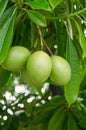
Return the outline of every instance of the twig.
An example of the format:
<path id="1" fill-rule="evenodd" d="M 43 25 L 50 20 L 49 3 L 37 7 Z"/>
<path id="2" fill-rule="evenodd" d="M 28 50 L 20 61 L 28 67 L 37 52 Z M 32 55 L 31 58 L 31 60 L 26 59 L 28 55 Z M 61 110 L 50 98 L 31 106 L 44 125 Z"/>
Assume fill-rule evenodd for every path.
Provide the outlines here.
<path id="1" fill-rule="evenodd" d="M 51 17 L 49 18 L 48 16 L 48 19 L 55 20 L 68 18 L 79 15 L 80 14 L 86 11 L 86 8 L 83 9 L 76 12 L 65 15 L 57 17 Z"/>
<path id="2" fill-rule="evenodd" d="M 43 48 L 43 44 L 44 44 L 51 55 L 53 55 L 53 54 L 50 48 L 49 48 L 42 35 L 42 33 L 39 26 L 37 26 L 38 32 L 40 37 L 41 43 L 41 48 Z"/>

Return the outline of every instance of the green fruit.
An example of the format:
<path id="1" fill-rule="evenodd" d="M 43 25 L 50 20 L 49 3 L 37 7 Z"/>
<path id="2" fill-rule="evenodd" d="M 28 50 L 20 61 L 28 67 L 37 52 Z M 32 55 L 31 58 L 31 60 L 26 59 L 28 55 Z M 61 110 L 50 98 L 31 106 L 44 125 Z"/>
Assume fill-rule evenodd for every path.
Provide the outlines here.
<path id="1" fill-rule="evenodd" d="M 55 84 L 61 86 L 67 84 L 71 77 L 71 69 L 69 63 L 63 58 L 59 56 L 53 56 L 55 55 L 51 56 L 52 66 L 52 68 L 50 76 L 51 81 Z"/>
<path id="2" fill-rule="evenodd" d="M 3 68 L 10 71 L 18 71 L 23 68 L 26 63 L 28 56 L 29 58 L 30 53 L 28 49 L 22 46 L 15 46 L 10 48 L 7 56 L 5 60 L 2 65 Z"/>
<path id="3" fill-rule="evenodd" d="M 36 86 L 40 84 L 43 84 L 48 78 L 50 74 L 52 65 L 50 57 L 45 52 L 41 51 L 36 51 L 38 52 L 34 52 L 33 55 L 32 53 L 28 59 L 26 67 L 26 69 L 28 77 L 28 82 L 29 80 L 31 84 L 32 83 L 35 87 Z"/>
<path id="4" fill-rule="evenodd" d="M 27 72 L 25 68 L 21 70 L 21 78 L 22 78 L 24 82 L 32 87 L 39 87 L 39 88 L 43 86 L 43 83 L 41 83 L 41 84 L 37 82 L 38 83 L 35 83 L 31 81 Z"/>

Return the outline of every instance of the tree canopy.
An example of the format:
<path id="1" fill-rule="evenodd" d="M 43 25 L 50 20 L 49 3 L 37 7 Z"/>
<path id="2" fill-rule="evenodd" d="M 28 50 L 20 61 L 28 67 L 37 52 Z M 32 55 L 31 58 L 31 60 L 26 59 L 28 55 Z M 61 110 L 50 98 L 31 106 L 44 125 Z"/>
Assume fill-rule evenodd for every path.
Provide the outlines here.
<path id="1" fill-rule="evenodd" d="M 41 130 L 86 130 L 86 87 L 85 89 L 86 83 L 86 0 L 0 0 L 0 130 L 35 130 L 33 129 Z M 32 76 L 27 82 L 23 79 L 29 76 L 26 71 L 24 77 L 22 77 L 21 70 L 15 71 L 11 71 L 3 68 L 3 64 L 8 56 L 10 48 L 15 46 L 21 46 L 26 48 L 32 55 L 34 52 L 41 51 L 45 52 L 50 58 L 53 55 L 61 57 L 67 61 L 71 68 L 71 77 L 67 84 L 62 85 L 56 84 L 49 79 L 50 71 L 49 73 L 45 81 L 46 82 L 40 82 L 39 79 L 41 75 L 37 78 L 36 74 L 34 79 L 38 81 L 37 85 Z M 14 66 L 17 64 L 18 60 L 14 62 Z M 32 68 L 33 72 L 35 69 L 35 73 L 37 73 L 36 69 Z M 30 69 L 28 72 L 34 75 Z M 33 64 L 31 59 L 31 61 L 31 67 Z M 67 78 L 67 72 L 65 76 Z M 62 69 L 63 74 L 64 76 L 64 72 Z M 36 60 L 36 65 L 38 64 Z M 38 71 L 41 69 L 39 67 Z M 62 80 L 63 76 L 61 74 Z M 20 56 L 19 54 L 16 55 Z"/>

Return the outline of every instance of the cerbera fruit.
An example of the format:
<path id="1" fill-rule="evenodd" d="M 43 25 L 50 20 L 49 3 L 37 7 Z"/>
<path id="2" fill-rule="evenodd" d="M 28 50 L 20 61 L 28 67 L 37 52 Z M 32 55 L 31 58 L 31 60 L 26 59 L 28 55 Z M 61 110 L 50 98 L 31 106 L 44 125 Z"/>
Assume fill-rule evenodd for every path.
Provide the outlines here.
<path id="1" fill-rule="evenodd" d="M 45 52 L 41 51 L 37 51 L 35 52 L 29 56 L 28 60 L 27 61 L 26 69 L 28 77 L 28 82 L 33 86 L 38 86 L 44 83 L 48 78 L 51 72 L 51 69 L 52 65 L 50 57 Z"/>
<path id="2" fill-rule="evenodd" d="M 2 67 L 7 70 L 12 71 L 17 71 L 21 70 L 24 66 L 26 62 L 29 55 L 30 55 L 30 51 L 26 48 L 22 46 L 14 46 L 10 48 L 6 58 L 4 62 L 2 63 Z"/>
<path id="3" fill-rule="evenodd" d="M 55 84 L 59 86 L 63 86 L 63 85 L 67 84 L 71 77 L 71 68 L 68 62 L 63 58 L 62 57 L 53 55 L 52 57 L 51 55 L 52 66 L 51 75 L 50 73 L 50 78 L 53 82 Z"/>

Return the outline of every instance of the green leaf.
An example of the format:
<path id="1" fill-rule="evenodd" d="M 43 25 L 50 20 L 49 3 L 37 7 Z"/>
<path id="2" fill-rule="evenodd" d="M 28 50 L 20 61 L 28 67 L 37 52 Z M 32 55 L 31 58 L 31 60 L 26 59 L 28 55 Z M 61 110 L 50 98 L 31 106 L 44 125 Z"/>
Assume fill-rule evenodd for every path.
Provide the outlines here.
<path id="1" fill-rule="evenodd" d="M 83 51 L 83 53 L 82 57 L 85 58 L 86 56 L 86 40 L 84 34 L 84 33 L 81 27 L 78 23 L 78 22 L 74 20 L 76 19 L 73 19 L 76 25 L 79 32 L 79 42 L 81 47 Z"/>
<path id="2" fill-rule="evenodd" d="M 3 88 L 4 86 L 8 80 L 10 75 L 10 72 L 5 70 L 4 69 L 0 67 L 0 90 L 2 86 Z"/>
<path id="3" fill-rule="evenodd" d="M 8 52 L 8 50 L 10 46 L 13 34 L 14 22 L 14 17 L 15 19 L 14 11 L 13 14 L 10 15 L 10 10 L 11 9 L 7 10 L 8 13 L 5 12 L 3 16 L 1 17 L 0 22 L 0 64 L 2 64 L 2 63 L 5 59 Z M 6 17 L 5 16 L 6 13 Z M 11 10 L 12 11 L 14 10 Z"/>
<path id="4" fill-rule="evenodd" d="M 28 5 L 33 9 L 42 9 L 47 11 L 51 11 L 51 9 L 48 2 L 46 1 L 48 0 L 35 0 L 27 2 L 24 3 Z"/>
<path id="5" fill-rule="evenodd" d="M 52 8 L 53 9 L 63 1 L 61 0 L 48 0 Z"/>
<path id="6" fill-rule="evenodd" d="M 72 111 L 74 115 L 77 119 L 78 123 L 81 127 L 86 128 L 86 113 L 83 113 L 85 112 L 78 109 L 73 110 L 75 109 L 72 110 Z"/>
<path id="7" fill-rule="evenodd" d="M 0 31 L 2 27 L 3 27 L 5 23 L 9 18 L 12 13 L 12 8 L 10 8 L 4 12 L 2 17 L 0 19 Z"/>
<path id="8" fill-rule="evenodd" d="M 81 119 L 79 121 L 79 125 L 84 128 L 86 128 L 86 114 L 84 115 L 83 115 Z"/>
<path id="9" fill-rule="evenodd" d="M 62 129 L 66 115 L 66 112 L 64 106 L 61 107 L 56 109 L 56 110 L 53 114 L 49 121 L 48 128 L 48 130 L 62 130 Z"/>
<path id="10" fill-rule="evenodd" d="M 58 107 L 64 103 L 65 101 L 64 97 L 62 96 L 56 96 L 52 97 L 52 99 L 48 102 L 47 102 L 44 104 L 34 109 L 34 112 L 37 113 L 41 111 L 41 113 L 43 113 L 56 108 L 57 107 Z M 42 111 L 43 110 L 45 111 Z"/>
<path id="11" fill-rule="evenodd" d="M 68 116 L 67 129 L 68 130 L 78 130 L 78 126 L 75 118 L 71 112 L 70 112 Z"/>
<path id="12" fill-rule="evenodd" d="M 80 64 L 78 55 L 73 42 L 70 38 L 68 38 L 67 49 L 66 48 L 67 54 L 67 59 L 69 62 L 71 66 L 71 78 L 67 85 L 64 87 L 65 95 L 65 97 L 69 105 L 69 106 L 76 101 L 79 91 L 80 83 Z"/>
<path id="13" fill-rule="evenodd" d="M 65 57 L 65 46 L 67 35 L 66 29 L 64 28 L 64 24 L 62 23 L 61 25 L 60 22 L 57 21 L 56 24 L 56 35 L 57 35 L 56 39 L 56 43 L 58 47 L 58 49 L 57 53 L 59 53 L 57 55 L 64 57 Z M 61 28 L 62 28 L 62 29 L 61 30 Z M 55 42 L 54 43 L 55 45 Z"/>
<path id="14" fill-rule="evenodd" d="M 56 96 L 52 97 L 52 99 L 50 101 L 46 101 L 45 104 L 40 104 L 40 106 L 39 107 L 35 107 L 33 113 L 34 118 L 33 123 L 32 120 L 30 121 L 32 125 L 32 123 L 34 124 L 35 123 L 36 124 L 40 123 L 44 122 L 42 123 L 47 123 L 47 122 L 55 110 L 56 108 L 57 110 L 57 106 L 59 109 L 60 106 L 64 104 L 65 100 L 63 96 Z M 29 109 L 30 111 L 30 107 L 29 105 Z M 34 100 L 33 102 L 35 103 Z M 30 125 L 30 123 L 28 124 Z M 32 112 L 32 109 L 31 110 Z"/>
<path id="15" fill-rule="evenodd" d="M 46 25 L 46 19 L 44 15 L 39 12 L 32 10 L 25 10 L 27 13 L 29 17 L 35 24 L 45 27 Z"/>
<path id="16" fill-rule="evenodd" d="M 0 17 L 1 17 L 5 9 L 8 2 L 8 0 L 0 0 Z"/>
<path id="17" fill-rule="evenodd" d="M 14 84 L 14 75 L 11 72 L 7 71 L 7 73 L 5 72 L 5 70 L 4 70 L 4 73 L 6 73 L 6 79 L 3 80 L 5 81 L 5 84 L 3 83 L 3 86 L 0 86 L 0 100 L 4 92 L 4 93 L 9 90 L 11 91 L 13 91 L 15 86 Z M 8 73 L 8 74 L 7 74 Z M 8 76 L 8 77 L 7 77 Z"/>

